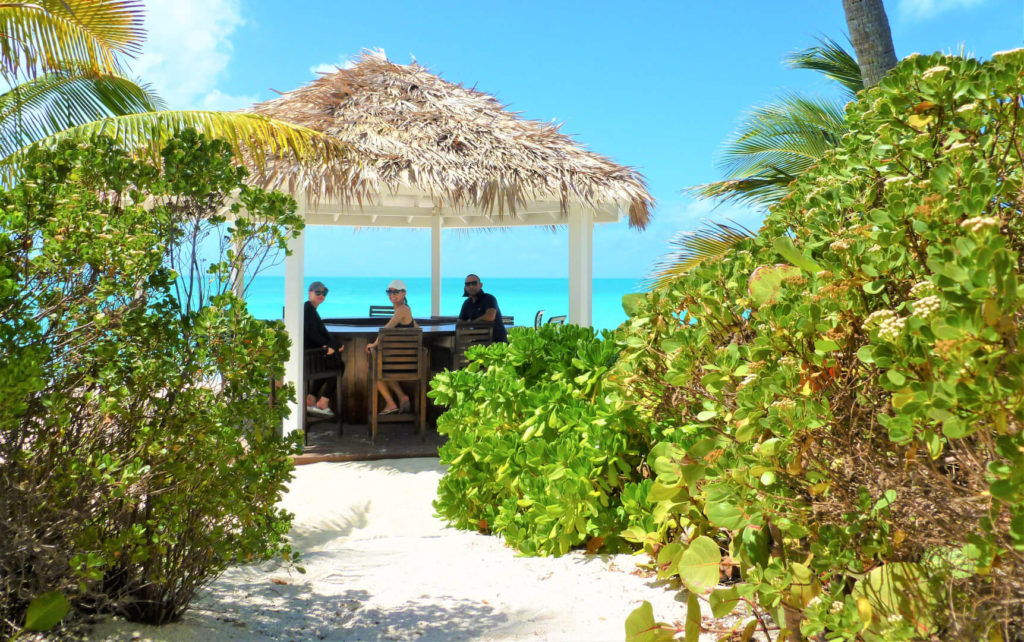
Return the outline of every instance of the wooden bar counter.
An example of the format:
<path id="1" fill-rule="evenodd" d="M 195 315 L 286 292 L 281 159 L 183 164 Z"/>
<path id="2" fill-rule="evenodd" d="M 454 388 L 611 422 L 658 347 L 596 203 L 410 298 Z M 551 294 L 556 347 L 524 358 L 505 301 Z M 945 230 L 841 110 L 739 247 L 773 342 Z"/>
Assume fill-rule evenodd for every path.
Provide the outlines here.
<path id="1" fill-rule="evenodd" d="M 323 320 L 327 329 L 343 348 L 342 357 L 346 366 L 343 379 L 342 400 L 342 411 L 345 425 L 366 425 L 370 422 L 367 413 L 370 382 L 369 356 L 366 350 L 366 346 L 376 340 L 379 329 L 388 322 L 388 318 L 332 318 Z M 433 319 L 415 319 L 423 331 L 423 342 L 431 355 L 435 354 L 434 345 L 444 337 L 453 337 L 455 332 L 455 321 L 450 316 Z M 443 367 L 432 358 L 431 376 Z"/>

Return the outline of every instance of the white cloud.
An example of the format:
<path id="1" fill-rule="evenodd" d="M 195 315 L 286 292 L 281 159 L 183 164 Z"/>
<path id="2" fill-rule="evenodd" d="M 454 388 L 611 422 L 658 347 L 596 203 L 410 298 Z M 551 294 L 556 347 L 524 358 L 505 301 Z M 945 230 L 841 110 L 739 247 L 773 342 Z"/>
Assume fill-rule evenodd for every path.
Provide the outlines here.
<path id="1" fill-rule="evenodd" d="M 987 0 L 900 0 L 896 10 L 900 17 L 911 20 L 929 20 L 947 11 L 956 10 L 971 9 L 982 5 Z"/>
<path id="2" fill-rule="evenodd" d="M 211 109 L 215 105 L 234 109 L 254 102 L 251 96 L 230 97 L 217 90 L 216 86 L 227 66 L 232 54 L 231 34 L 244 23 L 239 0 L 150 0 L 146 5 L 146 27 L 148 34 L 142 55 L 131 63 L 133 71 L 146 82 L 151 83 L 172 109 Z"/>

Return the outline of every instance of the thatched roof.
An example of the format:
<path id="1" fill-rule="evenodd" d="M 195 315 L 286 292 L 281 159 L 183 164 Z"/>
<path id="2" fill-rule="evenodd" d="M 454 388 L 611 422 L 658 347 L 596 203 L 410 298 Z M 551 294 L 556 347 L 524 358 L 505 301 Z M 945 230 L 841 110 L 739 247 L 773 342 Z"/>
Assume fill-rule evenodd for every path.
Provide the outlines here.
<path id="1" fill-rule="evenodd" d="M 646 227 L 653 202 L 640 173 L 586 149 L 552 124 L 528 120 L 504 109 L 494 96 L 445 81 L 417 64 L 399 65 L 389 61 L 380 53 L 366 52 L 349 68 L 324 75 L 311 83 L 246 110 L 307 127 L 336 137 L 354 150 L 356 163 L 320 168 L 312 175 L 303 175 L 293 166 L 278 162 L 263 179 L 269 183 L 307 189 L 308 193 L 360 205 L 381 192 L 394 193 L 403 186 L 423 191 L 443 207 L 457 209 L 476 208 L 496 216 L 513 216 L 532 200 L 556 201 L 563 215 L 573 203 L 590 208 L 616 204 L 628 213 L 631 227 Z"/>

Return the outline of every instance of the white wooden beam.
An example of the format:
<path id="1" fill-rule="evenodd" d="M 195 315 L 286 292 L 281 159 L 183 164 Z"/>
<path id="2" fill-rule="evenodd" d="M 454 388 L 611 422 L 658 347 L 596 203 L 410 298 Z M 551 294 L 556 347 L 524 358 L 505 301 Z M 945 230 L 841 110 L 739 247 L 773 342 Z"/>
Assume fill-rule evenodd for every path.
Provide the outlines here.
<path id="1" fill-rule="evenodd" d="M 296 402 L 290 403 L 290 414 L 283 421 L 283 434 L 289 434 L 301 429 L 301 412 L 305 412 L 305 400 L 301 398 L 302 390 L 304 338 L 303 334 L 304 278 L 304 263 L 305 233 L 300 233 L 299 237 L 289 239 L 288 248 L 291 253 L 285 259 L 285 301 L 284 320 L 286 330 L 291 340 L 289 359 L 285 368 L 285 380 L 296 385 Z M 303 213 L 303 202 L 299 200 L 299 214 Z"/>
<path id="2" fill-rule="evenodd" d="M 569 306 L 568 322 L 582 326 L 592 326 L 592 252 L 594 219 L 591 211 L 571 206 L 569 213 Z"/>
<path id="3" fill-rule="evenodd" d="M 431 315 L 436 316 L 441 314 L 440 309 L 442 292 L 441 283 L 442 217 L 440 211 L 435 211 L 432 222 L 431 231 Z"/>

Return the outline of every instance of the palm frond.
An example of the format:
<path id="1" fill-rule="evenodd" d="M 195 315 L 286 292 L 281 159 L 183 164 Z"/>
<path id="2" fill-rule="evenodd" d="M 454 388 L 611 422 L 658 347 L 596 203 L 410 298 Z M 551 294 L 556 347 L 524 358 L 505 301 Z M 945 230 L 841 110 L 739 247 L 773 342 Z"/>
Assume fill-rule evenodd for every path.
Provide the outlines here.
<path id="1" fill-rule="evenodd" d="M 0 4 L 0 71 L 9 81 L 24 73 L 30 77 L 42 73 L 58 72 L 69 67 L 84 67 L 97 74 L 123 74 L 117 57 L 118 53 L 133 54 L 139 51 L 143 38 L 141 4 L 128 0 L 43 0 L 37 3 L 11 2 Z"/>
<path id="2" fill-rule="evenodd" d="M 847 91 L 846 100 L 852 99 L 856 93 L 863 89 L 863 80 L 860 67 L 853 55 L 831 38 L 818 38 L 819 45 L 798 51 L 788 55 L 784 60 L 791 68 L 818 71 L 843 86 Z"/>
<path id="3" fill-rule="evenodd" d="M 785 195 L 785 188 L 791 181 L 811 167 L 826 153 L 835 147 L 846 131 L 843 108 L 837 101 L 803 96 L 790 92 L 777 103 L 755 108 L 741 125 L 736 135 L 725 144 L 718 163 L 728 178 L 724 180 L 691 187 L 687 190 L 700 197 L 762 205 L 770 205 Z"/>
<path id="4" fill-rule="evenodd" d="M 64 139 L 86 140 L 96 135 L 108 135 L 139 154 L 156 157 L 169 138 L 184 129 L 193 128 L 211 137 L 226 141 L 232 148 L 236 156 L 255 168 L 254 180 L 267 187 L 276 187 L 286 184 L 293 189 L 303 186 L 308 179 L 308 173 L 325 165 L 346 166 L 349 156 L 349 149 L 336 139 L 303 127 L 286 123 L 255 114 L 206 111 L 158 111 L 107 118 L 76 126 L 40 140 L 35 144 L 51 146 Z M 0 160 L 0 185 L 10 185 L 16 179 L 25 148 Z M 269 159 L 279 157 L 294 159 L 296 168 L 288 175 L 261 175 Z"/>
<path id="5" fill-rule="evenodd" d="M 141 85 L 121 76 L 106 75 L 96 76 L 85 70 L 67 70 L 59 73 L 48 74 L 21 84 L 0 96 L 0 157 L 8 156 L 24 146 L 67 129 L 106 117 L 166 109 L 165 103 L 146 85 Z"/>
<path id="6" fill-rule="evenodd" d="M 667 286 L 697 266 L 708 261 L 720 260 L 734 248 L 738 243 L 755 235 L 752 231 L 734 222 L 730 225 L 714 221 L 705 221 L 704 227 L 698 230 L 677 233 L 668 244 L 675 249 L 660 259 L 649 276 L 645 280 L 644 285 L 649 289 L 659 289 Z"/>

